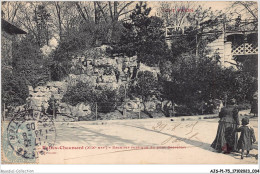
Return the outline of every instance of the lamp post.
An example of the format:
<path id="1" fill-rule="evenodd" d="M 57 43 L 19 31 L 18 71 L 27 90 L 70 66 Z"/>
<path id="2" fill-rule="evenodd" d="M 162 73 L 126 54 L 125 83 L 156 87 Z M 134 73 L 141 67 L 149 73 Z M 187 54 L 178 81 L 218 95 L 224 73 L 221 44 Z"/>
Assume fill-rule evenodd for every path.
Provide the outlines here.
<path id="1" fill-rule="evenodd" d="M 227 100 L 227 94 L 225 92 L 224 99 L 224 105 L 226 108 Z"/>

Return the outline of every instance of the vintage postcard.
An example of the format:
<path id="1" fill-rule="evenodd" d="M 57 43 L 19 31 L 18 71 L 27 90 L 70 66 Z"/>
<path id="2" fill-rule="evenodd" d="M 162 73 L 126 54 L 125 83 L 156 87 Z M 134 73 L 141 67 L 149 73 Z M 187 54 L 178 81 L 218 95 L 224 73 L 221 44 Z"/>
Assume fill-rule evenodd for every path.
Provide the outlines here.
<path id="1" fill-rule="evenodd" d="M 1 1 L 1 164 L 8 164 L 258 164 L 258 1 L 250 1 L 139 1 Z"/>

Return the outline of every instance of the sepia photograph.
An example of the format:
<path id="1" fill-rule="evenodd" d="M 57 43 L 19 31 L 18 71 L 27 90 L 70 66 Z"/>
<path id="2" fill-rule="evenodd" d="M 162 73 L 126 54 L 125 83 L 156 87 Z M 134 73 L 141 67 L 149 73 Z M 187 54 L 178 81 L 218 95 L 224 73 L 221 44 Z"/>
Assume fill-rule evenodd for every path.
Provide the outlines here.
<path id="1" fill-rule="evenodd" d="M 1 164 L 8 164 L 254 164 L 258 164 L 258 6 L 258 1 L 1 1 Z M 249 172 L 258 173 L 260 168 Z"/>

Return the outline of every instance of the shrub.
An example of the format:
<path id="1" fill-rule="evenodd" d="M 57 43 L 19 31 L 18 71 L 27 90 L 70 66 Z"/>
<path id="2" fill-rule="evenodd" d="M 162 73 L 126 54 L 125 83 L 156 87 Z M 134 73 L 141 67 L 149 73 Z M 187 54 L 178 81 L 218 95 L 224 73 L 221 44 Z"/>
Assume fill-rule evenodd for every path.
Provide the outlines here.
<path id="1" fill-rule="evenodd" d="M 117 99 L 116 96 L 116 91 L 114 90 L 105 90 L 98 93 L 97 93 L 95 97 L 96 97 L 97 106 L 98 112 L 106 113 L 111 112 L 113 112 L 116 108 L 117 105 L 116 104 Z"/>
<path id="2" fill-rule="evenodd" d="M 13 68 L 13 73 L 25 79 L 30 85 L 34 87 L 38 86 L 38 83 L 44 83 L 48 81 L 49 79 L 48 65 L 51 61 L 51 60 L 44 58 L 41 53 L 40 48 L 35 40 L 32 35 L 29 34 L 25 36 L 27 37 L 21 39 L 21 41 L 15 41 L 14 43 L 13 56 L 13 60 L 12 64 Z"/>
<path id="3" fill-rule="evenodd" d="M 72 86 L 68 88 L 67 92 L 65 93 L 63 97 L 62 102 L 65 102 L 73 106 L 75 106 L 79 103 L 89 101 L 89 102 L 93 102 L 94 95 L 92 87 L 87 83 L 79 82 L 76 86 Z"/>
<path id="4" fill-rule="evenodd" d="M 241 103 L 239 104 L 238 105 L 238 109 L 239 111 L 244 110 L 250 109 L 251 108 L 251 104 L 247 103 Z"/>
<path id="5" fill-rule="evenodd" d="M 13 74 L 9 71 L 3 71 L 2 69 L 2 104 L 5 103 L 7 107 L 8 106 L 18 106 L 26 103 L 26 99 L 29 94 L 28 88 L 26 84 L 26 79 L 20 76 Z"/>
<path id="6" fill-rule="evenodd" d="M 154 76 L 152 72 L 148 71 L 140 71 L 137 76 L 136 83 L 131 84 L 130 89 L 130 93 L 134 94 L 136 96 L 142 96 L 143 101 L 146 101 L 151 95 L 155 94 L 155 91 L 158 91 L 159 87 L 159 85 L 157 77 Z"/>
<path id="7" fill-rule="evenodd" d="M 66 62 L 62 63 L 63 62 L 57 62 L 55 61 L 50 67 L 51 76 L 51 80 L 55 81 L 59 81 L 63 79 L 61 78 L 63 78 L 69 74 L 68 71 L 69 68 L 68 67 Z"/>
<path id="8" fill-rule="evenodd" d="M 188 116 L 193 115 L 194 111 L 194 108 L 193 110 L 189 107 L 185 105 L 179 105 L 174 108 L 175 110 L 175 116 Z"/>
<path id="9" fill-rule="evenodd" d="M 91 86 L 87 83 L 79 82 L 76 86 L 70 87 L 69 88 L 66 93 L 63 97 L 62 102 L 65 102 L 73 106 L 75 106 L 79 103 L 84 102 L 92 103 L 92 109 L 94 112 L 95 108 L 94 102 L 95 103 L 97 103 L 97 111 L 100 112 L 105 113 L 112 112 L 116 109 L 117 103 L 121 101 L 117 90 L 105 89 L 98 90 Z"/>
<path id="10" fill-rule="evenodd" d="M 237 71 L 231 68 L 223 68 L 217 64 L 217 62 L 210 58 L 198 57 L 193 55 L 183 54 L 182 56 L 178 57 L 170 68 L 170 64 L 162 64 L 160 68 L 162 73 L 167 73 L 169 74 L 167 78 L 164 77 L 160 78 L 163 89 L 162 91 L 163 97 L 173 101 L 179 105 L 184 105 L 190 109 L 191 114 L 201 114 L 202 105 L 198 103 L 206 102 L 209 103 L 209 101 L 216 99 L 225 100 L 226 96 L 228 101 L 234 97 L 238 102 L 247 102 L 252 100 L 253 93 L 257 90 L 257 79 L 251 76 L 249 73 L 238 70 Z M 211 103 L 210 105 L 205 106 L 203 114 L 211 114 L 217 112 L 215 103 Z"/>

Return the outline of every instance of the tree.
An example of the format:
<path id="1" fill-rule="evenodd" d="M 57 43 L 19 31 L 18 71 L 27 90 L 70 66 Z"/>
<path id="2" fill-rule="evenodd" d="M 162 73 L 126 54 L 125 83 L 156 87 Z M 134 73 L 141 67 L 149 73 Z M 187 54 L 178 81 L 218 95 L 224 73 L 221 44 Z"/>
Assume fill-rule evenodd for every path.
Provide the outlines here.
<path id="1" fill-rule="evenodd" d="M 236 65 L 239 70 L 246 73 L 250 73 L 248 74 L 252 77 L 257 78 L 258 74 L 258 56 L 256 55 L 245 55 L 241 56 L 236 56 L 235 58 L 237 65 Z"/>
<path id="2" fill-rule="evenodd" d="M 50 44 L 49 43 L 50 36 L 49 31 L 50 33 L 49 27 L 50 23 L 49 22 L 51 15 L 48 11 L 45 4 L 39 4 L 34 10 L 34 19 L 36 23 L 37 32 L 39 40 L 39 45 L 41 46 Z"/>
<path id="3" fill-rule="evenodd" d="M 130 93 L 135 95 L 137 96 L 141 96 L 143 101 L 147 101 L 148 98 L 156 92 L 154 91 L 158 91 L 159 85 L 158 80 L 154 75 L 152 72 L 148 71 L 140 71 L 137 76 L 136 82 L 134 83 L 130 86 Z"/>
<path id="4" fill-rule="evenodd" d="M 171 37 L 171 48 L 173 57 L 178 57 L 179 56 L 184 53 L 195 54 L 196 56 L 200 56 L 204 57 L 208 51 L 207 44 L 213 41 L 218 38 L 223 30 L 223 23 L 225 19 L 224 13 L 221 11 L 213 11 L 211 8 L 205 9 L 201 6 L 197 6 L 195 9 L 195 3 L 186 3 L 180 2 L 166 3 L 162 2 L 161 5 L 162 12 L 162 17 L 167 26 L 172 26 L 177 27 L 177 31 L 174 32 L 177 34 Z M 166 11 L 172 9 L 176 10 L 180 9 L 188 9 L 192 8 L 193 12 L 188 13 L 179 11 L 173 12 Z M 179 32 L 180 29 L 184 30 L 181 35 Z M 175 61 L 175 58 L 171 60 Z"/>
<path id="5" fill-rule="evenodd" d="M 154 16 L 150 17 L 149 16 L 151 9 L 147 7 L 146 3 L 140 2 L 133 11 L 130 16 L 129 22 L 123 22 L 124 31 L 118 44 L 113 45 L 113 52 L 130 56 L 137 55 L 137 60 L 139 63 L 142 62 L 148 65 L 152 66 L 156 66 L 166 57 L 168 52 L 166 42 L 165 44 L 165 39 L 163 27 L 163 21 L 159 18 Z"/>
<path id="6" fill-rule="evenodd" d="M 184 105 L 190 113 L 188 114 L 201 114 L 201 108 L 203 103 L 208 102 L 215 99 L 219 99 L 224 100 L 226 95 L 228 96 L 228 100 L 235 98 L 238 102 L 242 102 L 250 96 L 251 90 L 254 87 L 249 87 L 253 82 L 246 78 L 246 75 L 231 68 L 227 69 L 224 69 L 220 66 L 219 66 L 215 60 L 211 58 L 201 57 L 197 57 L 194 55 L 184 54 L 180 56 L 172 66 L 171 80 L 162 79 L 162 84 L 163 88 L 162 93 L 164 98 L 168 99 L 173 101 L 179 105 Z M 163 65 L 160 69 L 165 69 Z"/>
<path id="7" fill-rule="evenodd" d="M 37 41 L 36 44 L 40 45 L 40 39 L 37 30 L 36 24 L 34 18 L 34 9 L 35 9 L 37 4 L 32 2 L 28 2 L 26 3 L 22 3 L 22 6 L 19 12 L 19 15 L 17 15 L 17 20 L 16 22 L 20 27 L 25 29 L 29 33 L 34 36 L 33 40 L 34 39 Z"/>
<path id="8" fill-rule="evenodd" d="M 160 10 L 158 10 L 158 14 L 159 12 L 161 17 L 165 22 L 166 26 L 173 26 L 182 27 L 189 26 L 189 24 L 187 20 L 187 15 L 188 17 L 189 12 L 184 11 L 180 11 L 180 9 L 187 9 L 192 10 L 194 9 L 196 5 L 194 2 L 189 1 L 183 2 L 185 1 L 179 2 L 178 1 L 172 2 L 174 1 L 170 2 L 164 1 L 166 2 L 159 2 L 160 4 Z"/>
<path id="9" fill-rule="evenodd" d="M 15 74 L 12 74 L 10 71 L 6 71 L 2 70 L 2 104 L 6 103 L 6 106 L 18 106 L 24 104 L 25 104 L 26 99 L 29 94 L 28 88 L 26 83 L 26 79 L 22 76 L 19 76 Z"/>
<path id="10" fill-rule="evenodd" d="M 95 42 L 101 41 L 104 43 L 109 43 L 109 44 L 117 42 L 121 32 L 120 31 L 121 26 L 120 25 L 119 18 L 124 19 L 126 15 L 132 11 L 133 10 L 128 10 L 128 8 L 133 2 L 120 2 L 116 1 L 112 2 L 95 2 L 97 1 L 89 3 L 91 2 L 84 3 L 76 2 L 75 5 L 77 8 L 78 12 L 83 19 L 86 23 L 90 23 L 88 22 L 93 20 L 95 28 L 94 34 L 95 32 Z"/>
<path id="11" fill-rule="evenodd" d="M 15 18 L 16 20 L 17 14 L 18 14 L 20 10 L 22 5 L 21 6 L 21 2 L 13 2 L 3 1 L 2 4 L 2 18 L 3 18 L 12 23 L 16 21 Z"/>
<path id="12" fill-rule="evenodd" d="M 14 76 L 15 75 L 21 77 L 27 81 L 28 85 L 37 86 L 39 82 L 43 83 L 49 80 L 49 71 L 48 66 L 51 62 L 51 60 L 45 59 L 43 57 L 40 51 L 40 47 L 39 47 L 35 38 L 30 34 L 29 34 L 19 42 L 18 41 L 14 43 L 14 47 L 17 49 L 13 49 L 13 66 L 12 64 Z"/>
<path id="13" fill-rule="evenodd" d="M 224 20 L 227 20 L 223 12 L 218 10 L 214 11 L 213 12 L 211 8 L 205 9 L 204 10 L 201 6 L 197 6 L 199 7 L 192 13 L 188 13 L 187 19 L 190 24 L 190 26 L 188 30 L 189 34 L 193 35 L 193 43 L 195 40 L 195 55 L 198 56 L 198 55 L 205 56 L 205 54 L 207 50 L 206 48 L 207 44 L 213 41 L 219 37 L 221 33 L 219 32 L 223 31 L 223 24 Z M 189 36 L 188 39 L 190 39 Z"/>
<path id="14" fill-rule="evenodd" d="M 61 12 L 62 12 L 61 8 L 62 8 L 59 2 L 54 2 L 55 7 L 58 20 L 58 24 L 59 28 L 58 26 L 59 30 L 59 35 L 61 39 L 62 37 L 62 19 Z"/>
<path id="15" fill-rule="evenodd" d="M 33 34 L 36 40 L 37 40 L 37 44 L 41 47 L 49 44 L 49 39 L 52 37 L 53 33 L 52 34 L 53 28 L 53 22 L 51 17 L 50 8 L 49 2 L 24 2 L 26 3 L 21 3 L 19 10 L 17 10 L 17 14 L 15 18 L 15 24 L 28 31 L 28 33 Z"/>
<path id="16" fill-rule="evenodd" d="M 118 34 L 118 32 L 117 31 L 120 26 L 120 24 L 118 27 L 118 23 L 119 17 L 122 17 L 123 15 L 127 15 L 128 13 L 132 11 L 133 10 L 126 10 L 133 2 L 119 2 L 117 1 L 111 2 L 109 0 L 108 5 L 104 4 L 103 8 L 100 4 L 100 2 L 96 2 L 97 6 L 106 22 L 106 23 L 110 23 L 108 31 L 108 43 L 110 43 L 117 42 Z M 109 7 L 108 8 L 109 13 L 104 13 L 106 12 L 102 9 L 105 9 L 105 7 Z M 109 18 L 111 19 L 108 19 Z"/>
<path id="17" fill-rule="evenodd" d="M 74 33 L 70 30 L 73 30 L 73 28 L 78 28 L 79 23 L 80 25 L 80 19 L 79 21 L 80 16 L 78 14 L 77 9 L 74 4 L 78 2 L 60 2 L 56 1 L 54 2 L 50 2 L 48 8 L 49 6 L 49 10 L 52 15 L 52 22 L 54 26 L 57 30 L 56 30 L 60 40 L 63 41 L 64 37 L 69 37 L 69 36 Z"/>
<path id="18" fill-rule="evenodd" d="M 232 14 L 243 15 L 240 17 L 244 18 L 247 18 L 249 20 L 258 21 L 258 7 L 257 2 L 253 1 L 236 1 L 231 4 L 230 9 L 232 12 Z"/>

